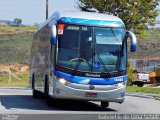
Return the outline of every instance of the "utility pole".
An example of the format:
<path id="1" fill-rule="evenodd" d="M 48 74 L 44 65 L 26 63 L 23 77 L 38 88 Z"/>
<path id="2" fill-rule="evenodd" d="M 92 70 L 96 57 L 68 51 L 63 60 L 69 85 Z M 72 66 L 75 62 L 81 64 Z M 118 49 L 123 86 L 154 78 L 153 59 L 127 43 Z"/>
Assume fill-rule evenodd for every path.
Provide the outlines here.
<path id="1" fill-rule="evenodd" d="M 46 21 L 48 18 L 48 0 L 46 0 Z"/>

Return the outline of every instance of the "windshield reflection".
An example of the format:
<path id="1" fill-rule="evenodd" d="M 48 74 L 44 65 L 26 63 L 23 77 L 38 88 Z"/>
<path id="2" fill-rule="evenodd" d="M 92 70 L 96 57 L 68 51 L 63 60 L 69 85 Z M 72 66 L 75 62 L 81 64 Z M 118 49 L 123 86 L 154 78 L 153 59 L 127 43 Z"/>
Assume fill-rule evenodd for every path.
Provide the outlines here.
<path id="1" fill-rule="evenodd" d="M 57 59 L 57 65 L 76 71 L 93 72 L 107 73 L 113 71 L 118 71 L 120 65 L 124 59 L 120 59 L 122 58 L 124 54 L 120 54 L 126 50 L 123 50 L 123 43 L 125 32 L 126 31 L 122 28 L 104 28 L 92 27 L 82 26 L 70 25 L 66 24 L 61 32 L 58 37 Z"/>

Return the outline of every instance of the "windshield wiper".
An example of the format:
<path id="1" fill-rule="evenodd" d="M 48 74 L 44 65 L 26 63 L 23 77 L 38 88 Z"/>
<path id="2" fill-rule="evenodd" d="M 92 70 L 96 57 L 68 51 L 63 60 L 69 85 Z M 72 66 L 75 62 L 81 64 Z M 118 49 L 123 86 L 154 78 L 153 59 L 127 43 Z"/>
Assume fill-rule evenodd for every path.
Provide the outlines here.
<path id="1" fill-rule="evenodd" d="M 73 71 L 72 75 L 73 74 L 74 76 L 77 70 L 78 70 L 80 65 L 81 65 L 82 60 L 80 59 L 78 59 L 78 60 L 75 65 Z M 85 49 L 82 53 L 82 55 L 81 53 L 79 58 L 85 58 L 84 56 L 86 56 L 86 51 Z M 88 64 L 88 66 L 90 69 L 91 71 L 92 66 L 90 65 L 88 61 L 84 61 Z"/>
<path id="2" fill-rule="evenodd" d="M 108 69 L 105 65 L 103 61 L 99 55 L 100 54 L 96 54 L 95 52 L 94 56 L 97 55 L 97 57 L 101 63 L 105 72 L 106 72 L 108 77 L 109 77 L 110 79 L 111 75 Z"/>
<path id="3" fill-rule="evenodd" d="M 75 65 L 73 71 L 72 75 L 76 75 L 75 74 L 79 67 L 81 63 L 81 60 L 79 58 Z"/>

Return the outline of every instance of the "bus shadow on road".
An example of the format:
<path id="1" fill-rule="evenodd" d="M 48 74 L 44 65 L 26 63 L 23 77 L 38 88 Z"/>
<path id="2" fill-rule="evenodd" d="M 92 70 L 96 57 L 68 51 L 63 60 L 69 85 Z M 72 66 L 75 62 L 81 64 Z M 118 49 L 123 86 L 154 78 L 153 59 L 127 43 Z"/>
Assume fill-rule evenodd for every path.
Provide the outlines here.
<path id="1" fill-rule="evenodd" d="M 98 111 L 115 112 L 117 111 L 115 110 L 110 108 L 104 109 L 101 108 L 100 105 L 97 104 L 93 102 L 82 101 L 74 100 L 59 100 L 53 101 L 53 105 L 50 107 L 48 107 L 45 99 L 33 99 L 31 95 L 0 95 L 0 107 L 3 107 L 7 110 L 13 110 L 11 109 L 18 110 L 24 109 L 29 110 L 36 110 L 53 111 L 53 110 L 60 111 L 86 111 L 91 112 Z"/>
<path id="2" fill-rule="evenodd" d="M 6 109 L 8 110 L 11 109 L 24 109 L 39 110 L 50 110 L 50 109 L 45 103 L 45 101 L 37 99 L 33 99 L 32 96 L 28 95 L 0 95 L 0 104 L 1 102 L 0 106 L 2 106 Z"/>
<path id="3" fill-rule="evenodd" d="M 109 108 L 104 109 L 99 105 L 94 102 L 87 101 L 71 100 L 60 100 L 55 102 L 57 103 L 52 105 L 54 106 L 53 107 L 58 110 L 74 111 L 86 111 L 90 112 L 88 111 L 92 112 L 101 111 L 112 112 L 116 112 L 116 110 Z"/>

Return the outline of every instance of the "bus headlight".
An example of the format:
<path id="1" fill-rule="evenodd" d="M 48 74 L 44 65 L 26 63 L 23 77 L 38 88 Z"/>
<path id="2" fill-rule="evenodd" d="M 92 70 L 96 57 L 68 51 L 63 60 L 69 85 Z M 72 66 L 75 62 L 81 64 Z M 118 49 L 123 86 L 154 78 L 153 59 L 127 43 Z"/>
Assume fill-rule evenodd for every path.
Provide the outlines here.
<path id="1" fill-rule="evenodd" d="M 67 84 L 69 82 L 63 78 L 58 78 L 59 82 L 63 84 Z"/>

